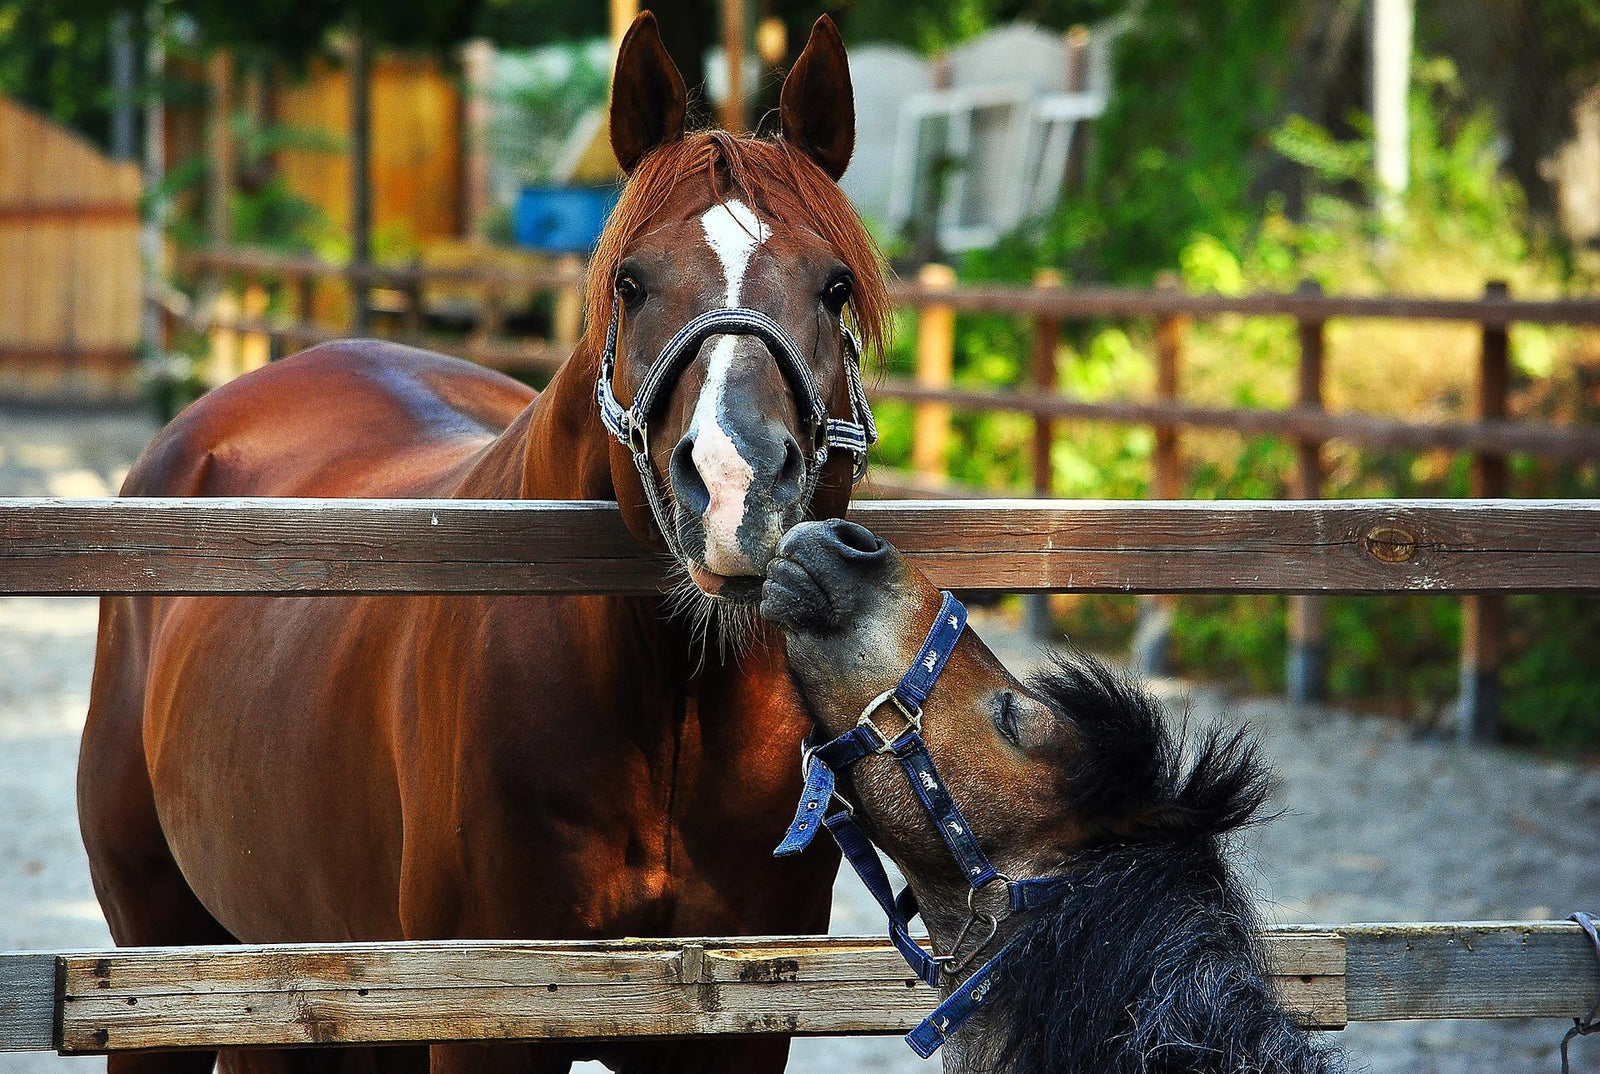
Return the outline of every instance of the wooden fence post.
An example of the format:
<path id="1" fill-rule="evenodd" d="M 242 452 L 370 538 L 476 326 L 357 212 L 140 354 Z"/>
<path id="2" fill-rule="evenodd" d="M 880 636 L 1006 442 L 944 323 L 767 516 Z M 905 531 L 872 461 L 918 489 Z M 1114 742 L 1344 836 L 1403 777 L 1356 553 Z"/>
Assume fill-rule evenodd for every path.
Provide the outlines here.
<path id="1" fill-rule="evenodd" d="M 1165 676 L 1171 674 L 1170 638 L 1175 602 L 1170 595 L 1142 597 L 1133 645 L 1132 662 L 1136 674 L 1147 676 Z M 1167 403 L 1176 402 L 1179 394 L 1179 369 L 1187 320 L 1183 315 L 1168 313 L 1158 317 L 1156 328 L 1156 388 L 1158 400 Z M 1162 422 L 1155 429 L 1152 490 L 1156 499 L 1171 500 L 1182 498 L 1183 486 L 1178 445 L 1178 426 Z M 1156 279 L 1157 289 L 1173 294 L 1179 291 L 1179 281 L 1173 273 L 1163 273 Z"/>
<path id="2" fill-rule="evenodd" d="M 1288 644 L 1287 689 L 1290 700 L 1297 702 L 1321 702 L 1326 696 L 1326 651 L 1324 605 L 1321 597 L 1301 595 L 1288 597 Z M 1322 411 L 1324 407 L 1323 388 L 1323 369 L 1325 320 L 1302 316 L 1297 323 L 1299 347 L 1299 381 L 1297 403 L 1302 410 Z M 1322 494 L 1322 440 L 1312 437 L 1301 437 L 1296 444 L 1298 460 L 1295 489 L 1296 498 L 1307 500 L 1320 499 Z M 1316 281 L 1306 280 L 1299 285 L 1296 293 L 1309 297 L 1321 297 L 1323 288 Z"/>
<path id="3" fill-rule="evenodd" d="M 555 299 L 552 330 L 553 341 L 561 348 L 568 351 L 576 346 L 581 334 L 583 309 L 583 295 L 581 287 L 564 283 L 558 288 Z M 556 269 L 563 274 L 576 277 L 582 272 L 582 260 L 576 255 L 568 254 L 557 260 Z"/>
<path id="4" fill-rule="evenodd" d="M 271 357 L 271 336 L 253 327 L 242 334 L 239 346 L 239 373 L 246 373 L 266 365 Z M 264 283 L 256 276 L 246 276 L 241 300 L 243 318 L 257 326 L 266 320 L 271 295 Z"/>
<path id="5" fill-rule="evenodd" d="M 1506 622 L 1503 596 L 1471 596 L 1463 600 L 1458 734 L 1466 741 L 1492 741 L 1500 738 L 1499 670 L 1503 659 Z M 1480 420 L 1506 418 L 1509 383 L 1509 325 L 1487 324 L 1482 326 L 1476 416 Z M 1509 466 L 1505 456 L 1481 451 L 1473 458 L 1472 491 L 1473 497 L 1505 497 L 1509 490 Z M 1510 296 L 1507 282 L 1493 280 L 1485 286 L 1485 302 L 1506 301 Z"/>
<path id="6" fill-rule="evenodd" d="M 920 386 L 947 389 L 952 382 L 954 342 L 954 310 L 946 305 L 931 303 L 921 306 L 918 319 L 915 380 Z M 945 479 L 951 411 L 947 404 L 923 402 L 916 405 L 913 446 L 913 467 L 919 477 L 931 480 Z M 953 269 L 942 264 L 928 264 L 919 271 L 918 281 L 923 287 L 932 290 L 950 290 L 957 280 Z"/>
<path id="7" fill-rule="evenodd" d="M 477 322 L 471 334 L 470 341 L 473 345 L 482 348 L 488 347 L 503 332 L 504 312 L 504 296 L 500 289 L 501 285 L 498 280 L 486 280 L 483 285 Z"/>
<path id="8" fill-rule="evenodd" d="M 425 309 L 423 267 L 419 260 L 413 260 L 409 274 L 405 277 L 401 287 L 405 297 L 402 319 L 402 329 L 409 343 L 417 344 L 423 333 L 425 317 Z"/>
<path id="9" fill-rule="evenodd" d="M 349 280 L 352 293 L 352 331 L 361 335 L 369 331 L 371 320 L 370 298 L 371 280 L 368 271 L 372 257 L 371 120 L 371 75 L 372 43 L 365 26 L 357 25 L 351 39 L 349 56 L 350 106 L 351 250 Z"/>
<path id="10" fill-rule="evenodd" d="M 1059 337 L 1059 321 L 1054 315 L 1040 314 L 1035 319 L 1029 378 L 1031 389 L 1038 397 L 1053 393 L 1057 390 L 1057 360 Z M 1033 493 L 1036 498 L 1051 498 L 1053 491 L 1052 449 L 1054 433 L 1053 422 L 1047 416 L 1035 415 L 1032 443 L 1032 467 Z M 1042 639 L 1054 636 L 1051 594 L 1029 594 L 1026 600 L 1026 629 L 1031 636 Z M 1039 288 L 1053 288 L 1063 286 L 1063 276 L 1058 270 L 1044 268 L 1034 274 L 1033 285 Z"/>

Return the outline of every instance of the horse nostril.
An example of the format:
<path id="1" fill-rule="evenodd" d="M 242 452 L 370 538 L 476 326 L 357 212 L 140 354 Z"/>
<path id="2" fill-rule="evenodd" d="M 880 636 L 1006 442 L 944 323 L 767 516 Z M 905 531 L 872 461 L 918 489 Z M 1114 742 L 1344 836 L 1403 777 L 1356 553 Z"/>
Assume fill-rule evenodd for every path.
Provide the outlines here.
<path id="1" fill-rule="evenodd" d="M 844 519 L 834 519 L 826 523 L 829 536 L 834 544 L 845 554 L 846 558 L 857 561 L 868 561 L 885 557 L 889 554 L 889 545 L 866 527 Z"/>
<path id="2" fill-rule="evenodd" d="M 784 441 L 785 455 L 775 475 L 773 487 L 773 500 L 781 508 L 787 507 L 798 501 L 803 494 L 805 485 L 806 467 L 804 455 L 793 437 L 786 437 Z"/>
<path id="3" fill-rule="evenodd" d="M 694 516 L 702 516 L 709 509 L 710 497 L 708 488 L 693 459 L 694 439 L 685 435 L 673 450 L 669 465 L 669 475 L 674 496 L 680 505 Z"/>

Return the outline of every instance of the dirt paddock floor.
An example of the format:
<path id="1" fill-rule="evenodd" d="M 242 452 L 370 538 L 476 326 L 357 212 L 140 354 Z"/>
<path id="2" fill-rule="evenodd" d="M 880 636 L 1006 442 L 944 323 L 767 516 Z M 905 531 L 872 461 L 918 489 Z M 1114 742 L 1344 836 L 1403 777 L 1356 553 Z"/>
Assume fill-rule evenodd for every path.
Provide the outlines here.
<path id="1" fill-rule="evenodd" d="M 1261 729 L 1282 781 L 1276 804 L 1285 815 L 1251 832 L 1238 847 L 1239 860 L 1259 892 L 1268 921 L 1283 923 L 1564 917 L 1574 909 L 1600 910 L 1600 770 L 1510 751 L 1415 739 L 1406 727 L 1390 720 L 1165 682 L 1157 690 L 1175 706 L 1187 705 L 1192 721 L 1248 721 Z M 91 889 L 74 816 L 74 771 L 92 664 L 96 602 L 86 599 L 0 598 L 0 950 L 98 946 L 110 941 Z M 110 494 L 154 428 L 146 419 L 124 414 L 61 415 L 0 410 L 0 495 L 96 496 Z M 1524 1020 L 1365 1024 L 1336 1035 L 1356 1070 L 1418 1074 L 1489 1071 L 1551 1074 L 1560 1068 L 1556 1047 L 1566 1023 Z M 905 1072 L 937 1069 L 917 1060 L 898 1038 L 797 1041 L 789 1070 Z M 837 889 L 834 932 L 878 933 L 875 909 L 852 876 L 843 876 Z M 0 1054 L 0 1074 L 82 1074 L 103 1068 L 102 1060 Z M 991 616 L 977 626 L 1014 667 L 1037 659 L 1039 652 Z M 1574 1070 L 1600 1072 L 1600 1039 L 1574 1043 Z"/>

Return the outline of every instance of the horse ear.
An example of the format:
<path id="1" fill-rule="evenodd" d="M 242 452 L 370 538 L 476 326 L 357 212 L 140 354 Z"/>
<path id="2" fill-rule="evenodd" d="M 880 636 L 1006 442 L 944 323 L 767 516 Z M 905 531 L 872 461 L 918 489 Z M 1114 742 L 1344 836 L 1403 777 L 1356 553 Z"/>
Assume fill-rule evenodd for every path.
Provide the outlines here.
<path id="1" fill-rule="evenodd" d="M 852 86 L 845 49 L 837 27 L 829 16 L 823 15 L 815 23 L 807 43 L 783 85 L 780 101 L 780 114 L 784 138 L 812 158 L 836 181 L 845 173 L 853 152 L 855 137 L 855 115 Z"/>
<path id="2" fill-rule="evenodd" d="M 613 81 L 609 116 L 610 138 L 614 153 L 624 173 L 631 174 L 643 156 L 655 147 L 684 137 L 687 93 L 679 71 L 662 44 L 655 16 L 647 10 L 636 17 L 620 45 Z"/>

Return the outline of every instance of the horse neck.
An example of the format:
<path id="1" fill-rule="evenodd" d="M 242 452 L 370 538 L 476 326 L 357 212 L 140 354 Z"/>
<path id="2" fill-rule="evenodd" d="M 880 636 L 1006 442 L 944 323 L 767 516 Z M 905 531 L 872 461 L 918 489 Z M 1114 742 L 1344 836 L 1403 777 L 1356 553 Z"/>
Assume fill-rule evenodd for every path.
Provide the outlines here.
<path id="1" fill-rule="evenodd" d="M 479 455 L 455 491 L 459 498 L 508 499 L 616 499 L 609 467 L 609 439 L 599 419 L 593 393 L 599 362 L 592 348 L 582 343 L 534 401 Z"/>

